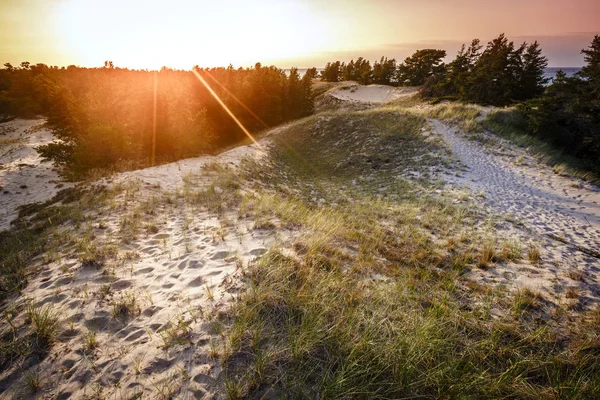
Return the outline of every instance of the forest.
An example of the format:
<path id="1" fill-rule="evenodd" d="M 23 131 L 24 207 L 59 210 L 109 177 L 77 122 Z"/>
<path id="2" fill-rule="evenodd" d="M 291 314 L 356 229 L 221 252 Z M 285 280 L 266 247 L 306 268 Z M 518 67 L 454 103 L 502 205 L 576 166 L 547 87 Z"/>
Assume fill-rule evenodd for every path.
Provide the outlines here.
<path id="1" fill-rule="evenodd" d="M 345 63 L 339 61 L 327 63 L 321 74 L 321 80 L 332 82 L 354 80 L 364 84 L 376 83 L 403 86 L 420 86 L 419 96 L 431 102 L 454 101 L 511 108 L 495 115 L 497 126 L 535 137 L 553 146 L 557 151 L 586 160 L 589 165 L 595 165 L 594 172 L 600 172 L 600 158 L 600 36 L 596 35 L 588 48 L 582 50 L 585 66 L 572 78 L 559 71 L 552 83 L 543 77 L 548 63 L 539 42 L 516 44 L 502 34 L 484 46 L 479 39 L 475 39 L 468 45 L 463 45 L 453 61 L 445 64 L 446 51 L 437 49 L 420 49 L 401 63 L 383 58 L 371 66 L 369 62 L 361 58 Z"/>
<path id="2" fill-rule="evenodd" d="M 17 66 L 7 64 L 0 71 L 0 118 L 45 116 L 52 131 L 60 141 L 38 148 L 39 153 L 63 167 L 68 174 L 80 176 L 94 170 L 110 168 L 137 168 L 212 152 L 240 142 L 245 135 L 196 75 L 201 77 L 247 129 L 252 133 L 313 113 L 313 98 L 310 73 L 301 78 L 295 68 L 288 73 L 276 67 L 265 67 L 258 63 L 252 68 L 223 68 L 203 69 L 196 66 L 192 72 L 163 68 L 159 71 L 132 70 L 115 67 L 109 60 L 102 68 L 60 67 L 24 62 Z"/>

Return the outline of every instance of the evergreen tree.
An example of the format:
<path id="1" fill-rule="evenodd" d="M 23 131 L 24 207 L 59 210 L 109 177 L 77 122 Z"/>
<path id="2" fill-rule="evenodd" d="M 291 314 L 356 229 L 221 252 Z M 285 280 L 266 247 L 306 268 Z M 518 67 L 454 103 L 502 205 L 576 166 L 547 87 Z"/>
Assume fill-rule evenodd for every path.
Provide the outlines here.
<path id="1" fill-rule="evenodd" d="M 398 82 L 402 85 L 418 86 L 424 84 L 426 79 L 432 75 L 441 74 L 445 71 L 445 66 L 442 60 L 446 55 L 446 50 L 426 49 L 421 50 L 417 50 L 412 56 L 405 59 L 403 63 L 398 66 L 397 75 Z"/>
<path id="2" fill-rule="evenodd" d="M 583 49 L 582 52 L 586 65 L 581 69 L 580 75 L 590 83 L 590 91 L 596 99 L 600 98 L 600 35 L 596 35 L 592 41 L 588 49 Z"/>
<path id="3" fill-rule="evenodd" d="M 385 85 L 390 85 L 395 78 L 396 66 L 396 59 L 387 59 L 387 57 L 381 57 L 380 61 L 373 64 L 373 70 L 372 74 L 373 78 L 373 83 Z"/>
<path id="4" fill-rule="evenodd" d="M 345 81 L 357 81 L 357 74 L 353 58 L 348 64 L 344 64 L 342 68 L 342 80 Z"/>
<path id="5" fill-rule="evenodd" d="M 466 95 L 466 100 L 484 104 L 503 105 L 509 104 L 514 99 L 513 90 L 515 86 L 515 69 L 513 64 L 516 60 L 514 42 L 509 42 L 503 33 L 499 37 L 489 42 L 486 48 L 478 59 L 473 72 L 471 76 Z"/>
<path id="6" fill-rule="evenodd" d="M 308 76 L 307 80 L 308 79 L 310 80 L 315 79 L 319 76 L 319 72 L 318 72 L 316 67 L 312 67 L 307 69 L 304 76 L 302 77 Z"/>
<path id="7" fill-rule="evenodd" d="M 522 70 L 519 77 L 521 93 L 517 96 L 517 100 L 524 100 L 540 96 L 544 92 L 548 79 L 544 78 L 544 71 L 548 63 L 546 56 L 542 56 L 542 50 L 538 42 L 536 40 L 535 42 L 527 46 L 526 50 L 523 55 Z"/>
<path id="8" fill-rule="evenodd" d="M 324 70 L 321 73 L 321 80 L 328 82 L 336 82 L 340 81 L 342 70 L 340 60 L 332 63 L 328 62 L 325 66 Z"/>

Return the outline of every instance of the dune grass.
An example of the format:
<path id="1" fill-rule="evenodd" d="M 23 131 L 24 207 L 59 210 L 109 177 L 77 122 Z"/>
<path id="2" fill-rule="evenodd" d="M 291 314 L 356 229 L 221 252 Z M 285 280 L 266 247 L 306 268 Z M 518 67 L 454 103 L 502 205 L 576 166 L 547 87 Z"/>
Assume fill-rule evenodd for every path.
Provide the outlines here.
<path id="1" fill-rule="evenodd" d="M 275 217 L 283 227 L 301 232 L 292 249 L 276 248 L 242 270 L 247 286 L 223 321 L 226 326 L 224 342 L 214 345 L 214 357 L 219 356 L 224 366 L 223 390 L 229 398 L 585 398 L 600 390 L 597 326 L 584 317 L 573 325 L 557 313 L 548 320 L 545 298 L 527 289 L 511 294 L 466 280 L 464 273 L 472 269 L 527 257 L 523 246 L 481 231 L 476 211 L 430 195 L 430 185 L 400 178 L 398 173 L 426 155 L 436 146 L 419 135 L 424 120 L 416 116 L 389 111 L 331 113 L 316 118 L 279 135 L 271 149 L 273 165 L 245 164 L 247 175 L 266 182 L 266 190 L 245 193 L 239 206 L 241 215 L 262 218 Z M 395 142 L 394 151 L 386 152 L 387 141 Z"/>
<path id="2" fill-rule="evenodd" d="M 27 275 L 30 271 L 28 265 L 31 259 L 35 256 L 51 250 L 62 238 L 57 228 L 63 224 L 71 223 L 78 224 L 82 222 L 84 218 L 82 210 L 87 207 L 93 208 L 95 204 L 106 200 L 108 193 L 104 193 L 103 188 L 97 187 L 90 190 L 72 189 L 64 190 L 52 199 L 42 204 L 34 204 L 21 207 L 19 214 L 19 218 L 16 222 L 14 228 L 8 231 L 0 232 L 0 300 L 17 292 L 24 287 L 27 281 Z"/>
<path id="3" fill-rule="evenodd" d="M 456 103 L 451 103 L 449 104 L 441 104 L 433 106 L 426 111 L 426 113 L 429 117 L 439 119 L 458 127 L 466 133 L 477 133 L 482 132 L 482 128 L 477 119 L 482 115 L 481 109 L 476 106 Z"/>

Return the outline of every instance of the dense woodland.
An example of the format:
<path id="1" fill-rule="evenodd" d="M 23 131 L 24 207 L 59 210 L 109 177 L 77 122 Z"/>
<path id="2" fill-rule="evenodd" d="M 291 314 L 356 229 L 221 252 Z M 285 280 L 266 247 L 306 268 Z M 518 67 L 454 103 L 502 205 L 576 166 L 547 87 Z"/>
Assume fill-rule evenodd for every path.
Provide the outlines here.
<path id="1" fill-rule="evenodd" d="M 0 72 L 0 117 L 45 115 L 54 133 L 62 141 L 39 148 L 42 155 L 66 167 L 71 173 L 80 174 L 92 169 L 112 167 L 119 163 L 141 166 L 150 164 L 152 154 L 153 121 L 156 120 L 156 160 L 169 161 L 212 151 L 238 142 L 245 137 L 243 132 L 227 114 L 192 71 L 183 71 L 164 68 L 159 71 L 145 71 L 115 68 L 111 62 L 106 62 L 103 68 L 82 68 L 73 66 L 62 68 L 24 62 L 18 68 L 8 64 Z M 254 68 L 235 68 L 194 69 L 199 73 L 250 132 L 256 132 L 283 122 L 311 114 L 313 110 L 313 99 L 310 73 L 301 78 L 295 68 L 288 75 L 281 69 L 256 64 Z"/>
<path id="2" fill-rule="evenodd" d="M 445 50 L 429 49 L 419 50 L 399 64 L 394 60 L 382 59 L 371 67 L 368 61 L 360 58 L 347 64 L 338 61 L 327 63 L 320 79 L 331 82 L 354 80 L 364 84 L 376 83 L 413 86 L 421 86 L 420 95 L 432 101 L 446 100 L 497 106 L 516 106 L 517 111 L 497 115 L 498 123 L 508 125 L 511 129 L 535 136 L 553 145 L 562 152 L 600 164 L 600 37 L 596 35 L 588 49 L 582 50 L 586 64 L 581 72 L 572 77 L 567 77 L 560 71 L 551 84 L 543 77 L 547 61 L 538 42 L 517 45 L 502 34 L 484 46 L 479 39 L 474 39 L 468 46 L 464 45 L 453 60 L 447 64 L 443 62 L 446 55 Z"/>

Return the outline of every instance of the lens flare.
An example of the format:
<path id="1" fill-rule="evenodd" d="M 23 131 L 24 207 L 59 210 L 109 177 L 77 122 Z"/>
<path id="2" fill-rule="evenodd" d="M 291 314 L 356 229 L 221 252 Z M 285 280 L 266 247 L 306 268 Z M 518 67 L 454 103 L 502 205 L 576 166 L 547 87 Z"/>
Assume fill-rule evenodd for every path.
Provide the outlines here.
<path id="1" fill-rule="evenodd" d="M 194 74 L 206 88 L 215 99 L 246 135 L 255 144 L 260 148 L 260 145 L 251 134 L 230 110 L 206 81 L 196 69 L 191 70 Z"/>
<path id="2" fill-rule="evenodd" d="M 158 78 L 158 74 L 155 70 L 154 75 L 154 82 L 153 105 L 153 116 L 152 139 L 152 152 L 151 165 L 153 166 L 155 165 L 156 143 L 156 136 L 157 114 L 157 98 Z"/>
<path id="3" fill-rule="evenodd" d="M 249 113 L 266 128 L 270 128 L 269 126 L 248 107 L 223 85 L 214 77 L 207 71 L 203 71 L 204 73 L 218 85 L 230 96 Z"/>

